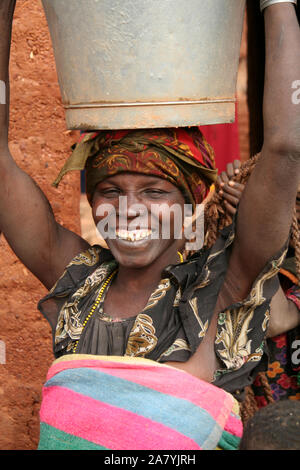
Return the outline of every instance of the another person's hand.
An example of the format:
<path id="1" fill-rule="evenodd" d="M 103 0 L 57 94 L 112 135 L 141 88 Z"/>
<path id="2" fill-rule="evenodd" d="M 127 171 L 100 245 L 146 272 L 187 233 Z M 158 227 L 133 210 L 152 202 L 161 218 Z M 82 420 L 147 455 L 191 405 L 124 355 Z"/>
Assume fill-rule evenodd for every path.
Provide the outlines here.
<path id="1" fill-rule="evenodd" d="M 226 170 L 220 174 L 218 178 L 218 182 L 220 186 L 219 195 L 223 198 L 226 209 L 231 216 L 235 215 L 238 205 L 244 189 L 245 185 L 238 183 L 233 180 L 234 176 L 239 173 L 241 164 L 240 160 L 234 160 L 234 162 L 227 164 Z"/>

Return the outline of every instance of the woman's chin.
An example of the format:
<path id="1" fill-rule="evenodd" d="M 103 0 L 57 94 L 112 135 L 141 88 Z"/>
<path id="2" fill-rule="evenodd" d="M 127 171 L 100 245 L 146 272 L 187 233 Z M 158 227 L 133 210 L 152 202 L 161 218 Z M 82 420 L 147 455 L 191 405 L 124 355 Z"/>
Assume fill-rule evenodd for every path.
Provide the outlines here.
<path id="1" fill-rule="evenodd" d="M 124 240 L 113 241 L 109 241 L 108 245 L 111 252 L 116 260 L 120 266 L 139 269 L 150 265 L 160 258 L 160 257 L 164 252 L 166 250 L 156 243 L 153 243 L 153 240 L 149 239 L 149 240 L 130 241 Z"/>
<path id="2" fill-rule="evenodd" d="M 136 254 L 124 254 L 116 253 L 114 256 L 120 267 L 121 266 L 126 268 L 135 269 L 141 269 L 146 268 L 154 262 L 155 262 L 156 258 L 148 255 L 144 255 L 139 256 Z"/>

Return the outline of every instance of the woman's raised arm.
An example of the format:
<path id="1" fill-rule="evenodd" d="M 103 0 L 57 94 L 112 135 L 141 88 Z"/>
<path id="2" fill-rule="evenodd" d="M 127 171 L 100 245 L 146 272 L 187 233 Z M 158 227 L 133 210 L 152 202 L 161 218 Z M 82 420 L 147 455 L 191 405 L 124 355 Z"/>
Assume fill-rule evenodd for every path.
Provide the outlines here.
<path id="1" fill-rule="evenodd" d="M 16 0 L 1 0 L 0 7 L 0 144 L 0 228 L 15 253 L 26 266 L 47 288 L 51 287 L 62 273 L 67 263 L 80 251 L 88 246 L 84 240 L 56 223 L 50 204 L 33 179 L 17 166 L 10 153 L 8 143 L 9 109 L 9 62 L 12 22 Z"/>
<path id="2" fill-rule="evenodd" d="M 240 300 L 246 296 L 253 282 L 269 260 L 282 248 L 289 235 L 298 187 L 300 182 L 300 105 L 293 98 L 295 94 L 294 84 L 300 77 L 300 30 L 293 2 L 273 4 L 265 9 L 266 65 L 264 99 L 264 141 L 261 157 L 250 177 L 242 196 L 237 217 L 237 232 L 225 283 L 230 287 L 235 300 Z"/>

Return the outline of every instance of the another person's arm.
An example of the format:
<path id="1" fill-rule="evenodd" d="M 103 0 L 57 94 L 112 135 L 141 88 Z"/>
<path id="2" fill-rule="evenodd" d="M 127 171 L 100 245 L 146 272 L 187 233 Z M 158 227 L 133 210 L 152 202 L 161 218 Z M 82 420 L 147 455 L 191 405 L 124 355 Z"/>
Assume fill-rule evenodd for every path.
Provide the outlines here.
<path id="1" fill-rule="evenodd" d="M 17 166 L 10 153 L 8 143 L 9 105 L 9 75 L 8 71 L 12 22 L 15 4 L 15 0 L 0 0 L 0 77 L 2 89 L 6 91 L 2 96 L 0 106 L 0 228 L 15 253 L 33 274 L 48 288 L 52 287 L 70 260 L 80 251 L 87 248 L 88 244 L 81 238 L 56 223 L 50 204 L 43 193 L 30 176 L 29 176 Z"/>

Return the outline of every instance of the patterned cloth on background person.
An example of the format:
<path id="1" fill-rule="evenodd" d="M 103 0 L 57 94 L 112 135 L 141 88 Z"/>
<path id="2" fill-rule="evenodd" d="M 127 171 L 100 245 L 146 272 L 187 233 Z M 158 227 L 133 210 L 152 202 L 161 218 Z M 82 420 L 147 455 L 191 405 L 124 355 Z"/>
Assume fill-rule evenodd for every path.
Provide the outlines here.
<path id="1" fill-rule="evenodd" d="M 53 185 L 57 186 L 64 174 L 71 170 L 81 170 L 86 169 L 86 187 L 87 197 L 90 203 L 97 184 L 109 177 L 122 172 L 130 172 L 160 177 L 169 181 L 180 189 L 189 203 L 194 204 L 200 204 L 208 193 L 210 187 L 217 177 L 217 171 L 215 167 L 214 152 L 197 127 L 189 128 L 167 129 L 155 129 L 112 131 L 101 131 L 83 134 L 80 141 L 74 149 L 73 153 L 62 169 Z"/>
<path id="2" fill-rule="evenodd" d="M 300 375 L 300 365 L 293 360 L 293 357 L 300 359 L 300 354 L 296 355 L 295 342 L 297 342 L 299 350 L 300 340 L 300 325 L 285 333 L 268 339 L 267 342 L 269 362 L 268 368 L 266 375 L 269 384 L 271 388 L 273 399 L 276 401 L 287 399 L 300 400 L 300 385 L 299 381 Z M 300 316 L 300 289 L 296 276 L 295 258 L 288 257 L 283 264 L 279 274 L 282 286 L 285 287 L 286 297 L 295 303 L 299 310 Z M 259 375 L 255 380 L 252 386 L 256 402 L 259 408 L 267 405 L 268 401 L 265 395 L 263 386 Z"/>

